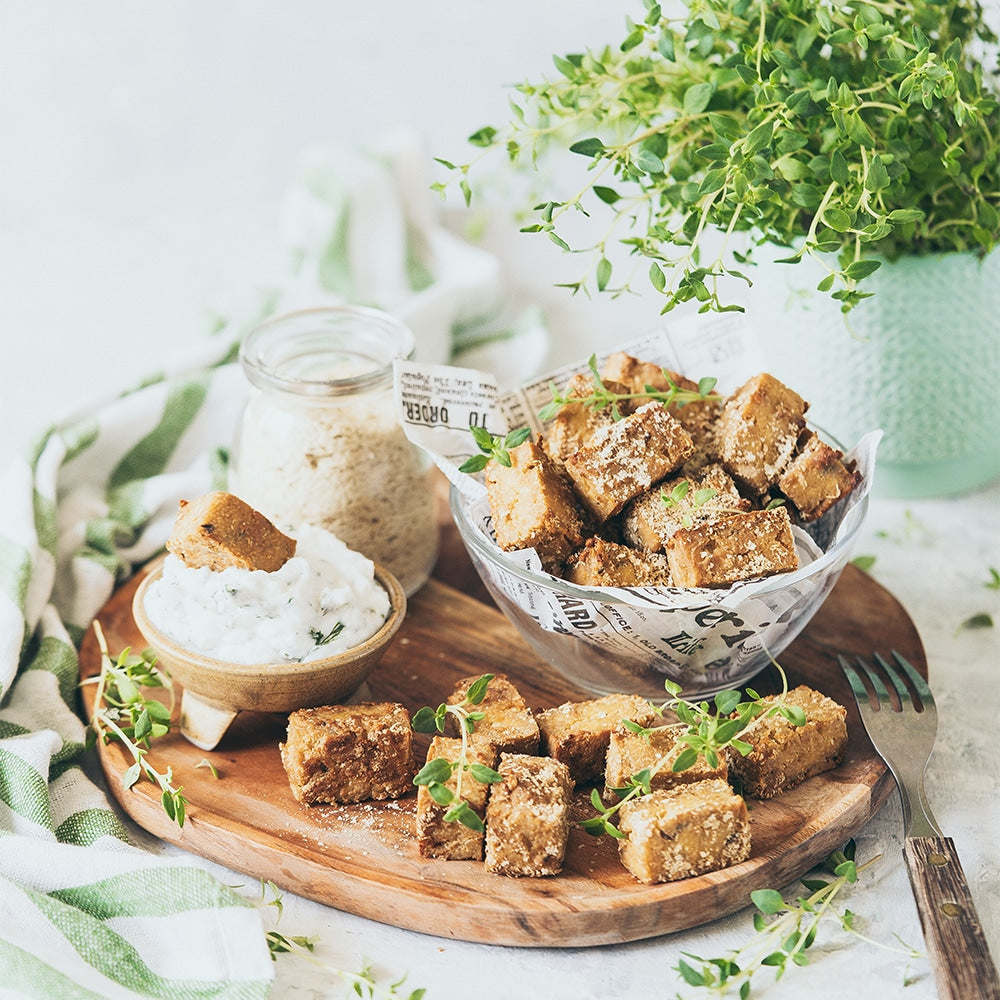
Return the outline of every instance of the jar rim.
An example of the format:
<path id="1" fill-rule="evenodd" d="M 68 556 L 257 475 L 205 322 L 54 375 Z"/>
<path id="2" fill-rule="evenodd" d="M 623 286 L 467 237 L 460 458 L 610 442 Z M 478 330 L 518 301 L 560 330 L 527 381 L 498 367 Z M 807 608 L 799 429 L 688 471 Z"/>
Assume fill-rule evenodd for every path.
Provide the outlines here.
<path id="1" fill-rule="evenodd" d="M 392 378 L 394 360 L 412 357 L 416 340 L 411 330 L 398 319 L 377 309 L 362 306 L 344 305 L 300 309 L 272 316 L 254 327 L 243 340 L 239 354 L 241 364 L 250 382 L 259 388 L 283 392 L 297 396 L 321 398 L 358 393 L 388 384 Z M 332 374 L 337 363 L 353 368 L 350 374 Z"/>

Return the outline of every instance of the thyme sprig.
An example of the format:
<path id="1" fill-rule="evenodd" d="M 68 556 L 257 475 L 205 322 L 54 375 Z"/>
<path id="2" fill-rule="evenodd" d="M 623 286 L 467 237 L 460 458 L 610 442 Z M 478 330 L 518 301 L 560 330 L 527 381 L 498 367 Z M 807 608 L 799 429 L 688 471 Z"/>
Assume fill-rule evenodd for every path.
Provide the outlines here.
<path id="1" fill-rule="evenodd" d="M 587 363 L 592 376 L 592 389 L 587 395 L 561 393 L 554 383 L 549 386 L 553 399 L 538 412 L 538 417 L 543 423 L 554 418 L 563 406 L 570 404 L 582 405 L 595 410 L 610 408 L 613 418 L 618 421 L 622 417 L 620 403 L 637 399 L 661 401 L 664 405 L 681 404 L 703 400 L 711 395 L 717 382 L 715 378 L 708 377 L 700 379 L 696 390 L 685 389 L 677 385 L 670 373 L 665 369 L 660 369 L 668 385 L 667 389 L 658 389 L 649 384 L 640 392 L 621 393 L 613 391 L 606 386 L 598 368 L 596 355 L 591 355 Z"/>
<path id="2" fill-rule="evenodd" d="M 277 961 L 279 955 L 293 954 L 328 972 L 348 985 L 355 996 L 375 1000 L 422 1000 L 427 990 L 421 988 L 413 990 L 405 994 L 401 992 L 406 975 L 384 987 L 380 984 L 370 963 L 365 963 L 357 973 L 328 966 L 315 958 L 314 951 L 320 939 L 313 937 L 286 935 L 275 928 L 266 932 L 266 940 L 272 961 Z M 276 922 L 281 920 L 283 912 L 282 893 L 272 881 L 261 883 L 260 905 L 274 908 L 277 913 Z M 272 898 L 266 898 L 269 891 Z"/>
<path id="3" fill-rule="evenodd" d="M 91 749 L 100 738 L 105 744 L 117 739 L 132 756 L 133 762 L 122 777 L 124 789 L 129 790 L 144 776 L 160 788 L 162 807 L 167 816 L 181 828 L 184 824 L 187 801 L 181 788 L 174 786 L 172 769 L 168 766 L 162 773 L 151 765 L 147 757 L 151 741 L 166 734 L 170 730 L 173 704 L 173 689 L 169 675 L 156 666 L 156 659 L 150 649 L 135 657 L 127 647 L 114 661 L 108 651 L 107 642 L 99 623 L 95 619 L 94 628 L 101 656 L 101 669 L 98 677 L 87 682 L 97 684 L 92 716 L 86 732 L 86 746 Z M 154 698 L 146 698 L 143 693 L 143 688 L 160 688 L 170 692 L 170 704 L 166 705 Z"/>
<path id="4" fill-rule="evenodd" d="M 458 470 L 465 473 L 476 473 L 485 468 L 491 458 L 506 468 L 512 466 L 508 451 L 522 444 L 530 435 L 530 428 L 521 428 L 500 436 L 490 434 L 483 426 L 471 425 L 469 429 L 480 452 L 466 459 Z"/>
<path id="5" fill-rule="evenodd" d="M 756 909 L 753 919 L 755 933 L 747 943 L 721 957 L 708 959 L 686 952 L 674 969 L 687 985 L 704 990 L 707 995 L 719 998 L 733 996 L 746 1000 L 751 996 L 753 976 L 763 968 L 772 968 L 777 981 L 792 967 L 808 965 L 808 951 L 816 941 L 821 922 L 836 922 L 844 930 L 863 940 L 915 958 L 920 954 L 906 945 L 898 948 L 875 941 L 857 930 L 853 913 L 849 909 L 839 910 L 834 907 L 835 900 L 847 887 L 856 883 L 859 874 L 879 860 L 878 856 L 860 865 L 855 862 L 855 844 L 851 840 L 843 849 L 830 855 L 822 865 L 833 878 L 804 878 L 800 881 L 808 893 L 788 902 L 776 889 L 764 889 L 751 892 L 750 897 Z"/>
<path id="6" fill-rule="evenodd" d="M 470 762 L 468 758 L 468 736 L 474 732 L 476 723 L 484 718 L 484 712 L 475 710 L 474 706 L 481 704 L 495 675 L 483 674 L 470 685 L 462 702 L 453 704 L 441 703 L 436 709 L 426 706 L 416 712 L 411 721 L 412 729 L 422 733 L 444 733 L 448 717 L 453 716 L 457 720 L 461 741 L 461 750 L 455 762 L 441 757 L 428 761 L 413 779 L 413 784 L 426 786 L 430 795 L 438 805 L 450 807 L 442 817 L 448 822 L 458 822 L 470 829 L 480 832 L 484 830 L 484 823 L 462 795 L 463 778 L 466 774 L 480 783 L 489 784 L 502 780 L 502 776 L 492 768 L 477 762 Z M 454 776 L 455 780 L 454 791 L 445 784 Z"/>
<path id="7" fill-rule="evenodd" d="M 627 18 L 622 35 L 583 52 L 553 56 L 556 76 L 519 84 L 512 96 L 509 122 L 481 127 L 468 138 L 477 154 L 466 164 L 440 159 L 468 202 L 470 169 L 491 150 L 516 166 L 534 169 L 553 153 L 572 154 L 587 175 L 551 195 L 533 196 L 533 220 L 521 228 L 589 258 L 586 273 L 567 288 L 624 295 L 637 271 L 663 298 L 663 312 L 690 300 L 702 311 L 742 309 L 729 287 L 751 282 L 743 268 L 751 256 L 736 240 L 790 249 L 787 263 L 813 256 L 825 270 L 818 286 L 848 311 L 869 294 L 861 289 L 884 257 L 951 250 L 989 252 L 1000 237 L 1000 152 L 995 141 L 1000 113 L 991 71 L 998 42 L 980 3 L 910 3 L 899 0 L 862 4 L 805 0 L 702 0 L 675 7 L 645 0 L 639 18 Z M 616 246 L 633 256 L 632 268 L 620 267 Z M 590 231 L 578 236 L 581 216 Z"/>
<path id="8" fill-rule="evenodd" d="M 606 804 L 597 788 L 591 791 L 591 802 L 596 814 L 580 822 L 580 826 L 591 835 L 600 836 L 606 834 L 619 839 L 623 836 L 613 821 L 623 804 L 639 796 L 650 794 L 652 779 L 669 765 L 672 773 L 682 772 L 695 765 L 700 757 L 712 768 L 718 767 L 720 756 L 727 747 L 745 756 L 753 749 L 740 736 L 755 719 L 780 715 L 797 727 L 805 725 L 807 718 L 801 707 L 787 702 L 787 679 L 780 665 L 773 661 L 781 677 L 782 689 L 777 698 L 766 701 L 753 689 L 747 688 L 745 699 L 739 690 L 729 690 L 717 693 L 712 701 L 691 702 L 680 697 L 681 686 L 669 680 L 664 681 L 665 688 L 672 697 L 655 709 L 660 716 L 671 710 L 687 728 L 677 741 L 686 745 L 672 761 L 668 755 L 661 756 L 651 767 L 643 769 L 630 777 L 623 787 L 611 789 L 619 799 L 610 805 Z M 629 720 L 623 720 L 623 725 L 632 732 L 647 737 L 652 730 Z"/>

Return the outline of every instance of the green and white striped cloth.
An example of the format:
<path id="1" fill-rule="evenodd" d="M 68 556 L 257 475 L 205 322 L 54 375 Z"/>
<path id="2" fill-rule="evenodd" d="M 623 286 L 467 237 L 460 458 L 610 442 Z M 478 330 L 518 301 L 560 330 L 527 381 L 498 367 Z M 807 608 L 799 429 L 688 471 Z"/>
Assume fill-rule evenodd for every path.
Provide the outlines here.
<path id="1" fill-rule="evenodd" d="M 252 901 L 255 884 L 244 898 L 192 862 L 155 856 L 132 845 L 123 823 L 82 767 L 84 727 L 76 713 L 79 640 L 116 585 L 162 546 L 181 496 L 207 491 L 213 484 L 212 453 L 227 444 L 244 398 L 241 375 L 233 364 L 218 364 L 231 357 L 230 344 L 211 344 L 215 362 L 192 373 L 165 377 L 49 430 L 27 454 L 8 468 L 0 492 L 0 975 L 0 994 L 62 1000 L 73 998 L 265 998 L 274 975 L 260 915 Z"/>
<path id="2" fill-rule="evenodd" d="M 240 335 L 254 320 L 230 321 L 183 366 L 48 430 L 0 480 L 0 997 L 75 998 L 253 998 L 266 996 L 274 975 L 252 884 L 245 898 L 192 863 L 155 856 L 134 846 L 104 792 L 84 774 L 84 725 L 76 713 L 79 641 L 117 585 L 160 549 L 170 530 L 180 500 L 224 485 L 224 460 L 245 401 L 247 384 L 234 359 Z M 464 347 L 474 348 L 476 363 L 491 364 L 483 345 L 507 341 L 494 360 L 511 357 L 528 369 L 508 372 L 510 379 L 529 374 L 544 354 L 545 334 L 536 316 L 510 330 L 483 330 L 496 316 L 500 274 L 495 260 L 443 230 L 427 207 L 428 186 L 411 140 L 377 154 L 349 158 L 349 169 L 335 153 L 308 152 L 289 195 L 285 221 L 290 267 L 254 316 L 344 300 L 382 307 L 406 320 L 417 334 L 418 357 L 440 361 Z"/>

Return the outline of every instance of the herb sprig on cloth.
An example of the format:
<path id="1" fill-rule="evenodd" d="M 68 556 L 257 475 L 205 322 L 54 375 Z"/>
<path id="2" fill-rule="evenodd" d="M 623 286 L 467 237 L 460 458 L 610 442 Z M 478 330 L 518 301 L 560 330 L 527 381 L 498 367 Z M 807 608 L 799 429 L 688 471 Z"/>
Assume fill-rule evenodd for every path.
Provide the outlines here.
<path id="1" fill-rule="evenodd" d="M 93 711 L 86 738 L 88 748 L 92 748 L 99 739 L 107 743 L 117 739 L 134 759 L 122 778 L 125 789 L 130 789 L 144 776 L 160 788 L 162 806 L 166 815 L 181 828 L 184 824 L 187 801 L 181 788 L 174 787 L 171 767 L 162 773 L 150 763 L 147 756 L 151 741 L 166 734 L 170 730 L 172 709 L 172 684 L 168 675 L 157 667 L 155 656 L 148 650 L 135 657 L 127 648 L 115 660 L 110 656 L 105 637 L 99 624 L 95 619 L 94 628 L 101 656 L 101 671 L 92 682 L 97 684 Z M 171 692 L 171 705 L 166 705 L 155 698 L 147 698 L 143 693 L 143 688 L 161 688 Z"/>

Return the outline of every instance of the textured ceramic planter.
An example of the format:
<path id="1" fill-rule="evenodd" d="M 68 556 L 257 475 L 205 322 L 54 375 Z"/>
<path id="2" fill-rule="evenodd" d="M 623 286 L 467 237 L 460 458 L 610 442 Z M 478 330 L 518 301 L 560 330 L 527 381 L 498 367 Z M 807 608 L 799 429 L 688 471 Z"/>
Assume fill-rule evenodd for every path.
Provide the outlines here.
<path id="1" fill-rule="evenodd" d="M 874 293 L 844 318 L 837 303 L 815 289 L 824 272 L 818 263 L 808 259 L 797 265 L 761 264 L 748 300 L 748 314 L 761 341 L 767 368 L 810 400 L 810 420 L 843 441 L 853 442 L 867 431 L 882 427 L 885 433 L 879 454 L 874 492 L 897 497 L 939 496 L 969 490 L 1000 477 L 1000 250 L 984 258 L 955 253 L 906 258 L 884 264 L 865 284 Z"/>

